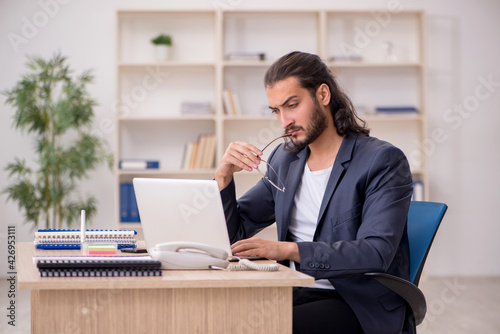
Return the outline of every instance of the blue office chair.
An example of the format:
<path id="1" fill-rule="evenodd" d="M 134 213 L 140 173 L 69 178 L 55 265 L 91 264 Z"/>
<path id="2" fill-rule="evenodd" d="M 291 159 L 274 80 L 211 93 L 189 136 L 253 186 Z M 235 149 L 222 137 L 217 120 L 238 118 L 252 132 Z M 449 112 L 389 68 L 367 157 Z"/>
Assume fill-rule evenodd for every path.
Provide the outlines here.
<path id="1" fill-rule="evenodd" d="M 410 272 L 409 281 L 384 273 L 365 273 L 383 285 L 397 293 L 406 300 L 413 313 L 415 321 L 415 326 L 421 324 L 425 316 L 427 309 L 425 297 L 418 286 L 424 264 L 438 228 L 442 220 L 447 209 L 447 205 L 442 203 L 414 201 L 411 201 L 407 222 L 407 232 L 409 240 L 410 256 Z"/>

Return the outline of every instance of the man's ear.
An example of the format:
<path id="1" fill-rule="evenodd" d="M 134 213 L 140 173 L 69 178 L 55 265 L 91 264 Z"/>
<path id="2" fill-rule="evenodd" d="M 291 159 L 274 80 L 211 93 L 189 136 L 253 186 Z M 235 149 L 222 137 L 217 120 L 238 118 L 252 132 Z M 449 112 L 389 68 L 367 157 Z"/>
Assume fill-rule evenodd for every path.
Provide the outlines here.
<path id="1" fill-rule="evenodd" d="M 321 105 L 325 106 L 329 105 L 331 96 L 331 93 L 329 88 L 327 84 L 324 83 L 320 85 L 316 91 L 316 95 L 317 99 Z"/>

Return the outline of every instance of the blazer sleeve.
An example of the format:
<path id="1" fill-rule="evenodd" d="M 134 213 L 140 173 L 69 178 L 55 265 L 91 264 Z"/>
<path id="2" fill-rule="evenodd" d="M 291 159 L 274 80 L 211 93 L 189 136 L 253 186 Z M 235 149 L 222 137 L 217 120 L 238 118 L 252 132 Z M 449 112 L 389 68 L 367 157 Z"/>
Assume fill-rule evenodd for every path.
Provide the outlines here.
<path id="1" fill-rule="evenodd" d="M 248 238 L 254 235 L 266 227 L 272 224 L 275 220 L 273 195 L 269 185 L 261 179 L 257 184 L 246 193 L 237 201 L 235 191 L 235 185 L 234 180 L 225 188 L 221 191 L 221 195 L 228 231 L 230 242 L 233 243 L 239 240 Z"/>
<path id="2" fill-rule="evenodd" d="M 369 271 L 386 272 L 391 265 L 397 253 L 402 253 L 399 249 L 403 235 L 406 230 L 406 222 L 412 191 L 412 179 L 409 165 L 405 156 L 399 149 L 393 146 L 389 146 L 380 150 L 370 158 L 357 161 L 355 177 L 351 174 L 345 176 L 341 182 L 346 183 L 335 192 L 341 197 L 354 197 L 349 199 L 342 198 L 335 202 L 329 203 L 330 206 L 342 206 L 347 203 L 353 207 L 342 217 L 328 217 L 318 241 L 298 243 L 300 258 L 300 270 L 318 279 L 323 278 L 334 278 L 342 275 L 357 274 Z M 344 189 L 362 189 L 357 192 L 349 192 L 341 193 Z M 328 243 L 328 238 L 338 238 Z M 340 237 L 344 234 L 349 237 Z"/>

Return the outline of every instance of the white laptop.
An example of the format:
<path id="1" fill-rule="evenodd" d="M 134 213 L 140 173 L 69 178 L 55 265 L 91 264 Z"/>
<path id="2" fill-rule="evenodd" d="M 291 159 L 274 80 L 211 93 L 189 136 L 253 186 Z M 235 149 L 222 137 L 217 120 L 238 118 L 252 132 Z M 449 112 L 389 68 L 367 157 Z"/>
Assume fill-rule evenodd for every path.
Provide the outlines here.
<path id="1" fill-rule="evenodd" d="M 231 254 L 229 238 L 224 213 L 217 182 L 212 180 L 161 179 L 155 178 L 134 178 L 133 182 L 146 246 L 148 250 L 156 245 L 168 242 L 192 242 L 204 244 L 221 249 Z"/>

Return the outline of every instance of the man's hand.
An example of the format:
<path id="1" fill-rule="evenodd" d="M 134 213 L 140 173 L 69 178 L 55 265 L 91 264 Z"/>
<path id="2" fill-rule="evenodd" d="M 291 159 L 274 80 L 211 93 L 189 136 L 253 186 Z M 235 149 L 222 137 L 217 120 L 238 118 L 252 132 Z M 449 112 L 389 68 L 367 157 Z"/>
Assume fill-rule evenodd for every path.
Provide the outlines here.
<path id="1" fill-rule="evenodd" d="M 232 253 L 236 256 L 255 256 L 264 257 L 268 259 L 279 261 L 289 259 L 299 263 L 300 261 L 300 257 L 297 244 L 293 242 L 284 242 L 267 240 L 256 238 L 250 238 L 248 239 L 240 240 L 232 245 L 231 248 Z"/>
<path id="2" fill-rule="evenodd" d="M 262 153 L 258 148 L 250 144 L 242 142 L 233 142 L 228 147 L 220 162 L 215 174 L 215 179 L 218 183 L 220 190 L 224 189 L 231 181 L 234 173 L 243 170 L 251 171 L 258 167 Z"/>

